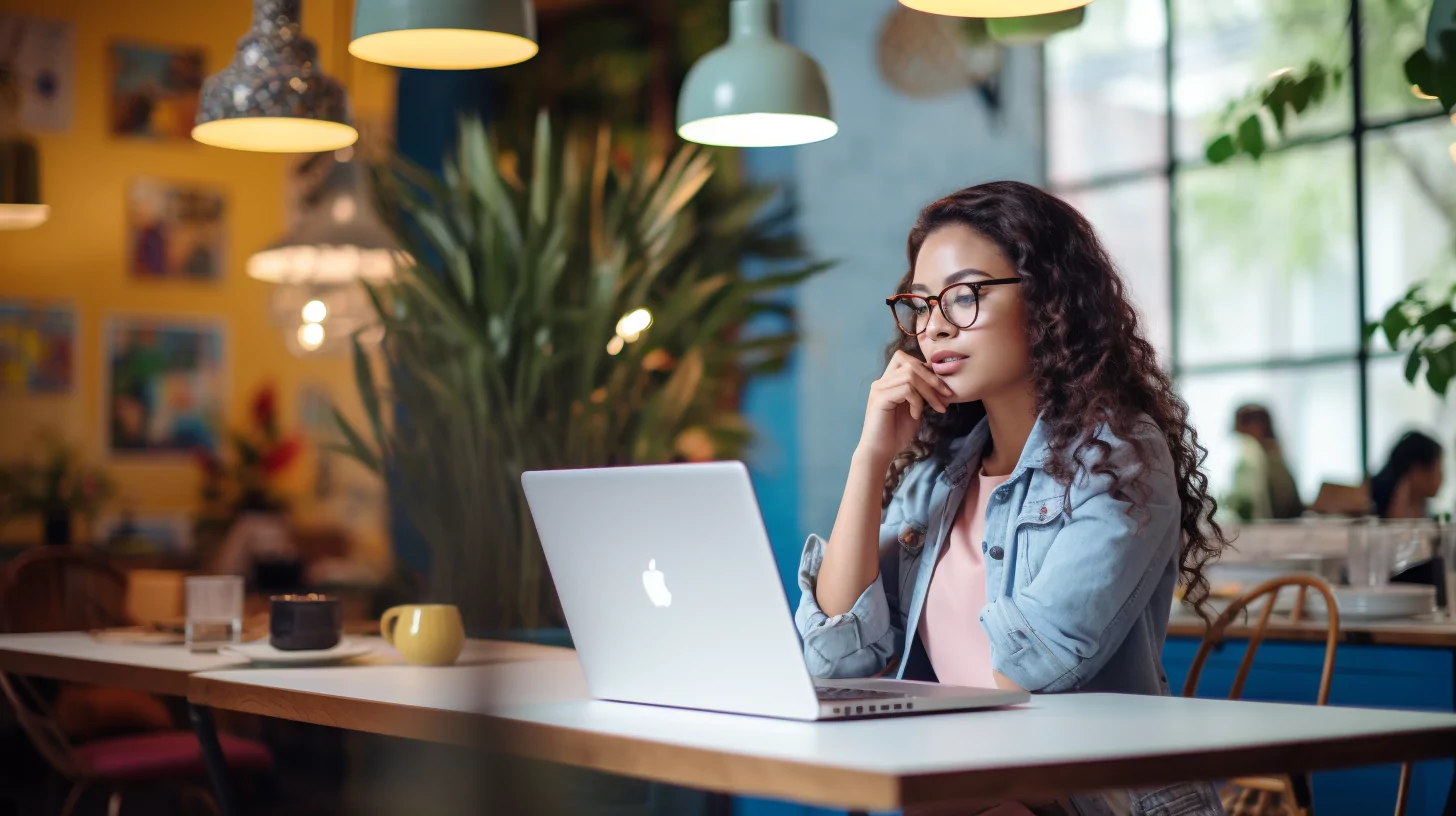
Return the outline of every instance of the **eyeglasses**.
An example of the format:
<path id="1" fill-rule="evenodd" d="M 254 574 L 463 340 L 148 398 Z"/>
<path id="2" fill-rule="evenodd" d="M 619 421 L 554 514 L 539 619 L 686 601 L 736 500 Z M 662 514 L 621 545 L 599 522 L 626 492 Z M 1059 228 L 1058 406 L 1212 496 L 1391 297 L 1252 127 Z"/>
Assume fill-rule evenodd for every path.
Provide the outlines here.
<path id="1" fill-rule="evenodd" d="M 927 296 L 912 294 L 898 294 L 886 299 L 899 329 L 907 335 L 916 336 L 926 331 L 932 306 L 938 305 L 947 321 L 961 329 L 968 329 L 974 324 L 978 316 L 982 288 L 986 286 L 1021 283 L 1021 278 L 1003 278 L 953 284 L 947 287 L 938 295 Z"/>

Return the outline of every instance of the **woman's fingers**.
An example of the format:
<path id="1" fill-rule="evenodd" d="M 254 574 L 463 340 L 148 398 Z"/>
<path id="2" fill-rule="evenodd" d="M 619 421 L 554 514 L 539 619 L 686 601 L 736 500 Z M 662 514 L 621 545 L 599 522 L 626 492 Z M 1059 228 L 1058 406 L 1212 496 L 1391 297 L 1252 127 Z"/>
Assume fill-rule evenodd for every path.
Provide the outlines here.
<path id="1" fill-rule="evenodd" d="M 889 386 L 884 393 L 886 399 L 892 404 L 905 404 L 909 409 L 911 416 L 918 421 L 922 416 L 925 404 L 925 400 L 922 395 L 909 381 Z"/>
<path id="2" fill-rule="evenodd" d="M 887 386 L 907 385 L 927 403 L 943 414 L 948 411 L 950 393 L 948 387 L 930 372 L 917 371 L 912 367 L 907 366 L 887 376 L 884 381 Z"/>
<path id="3" fill-rule="evenodd" d="M 948 398 L 955 394 L 948 384 L 932 371 L 927 363 L 914 357 L 903 351 L 897 351 L 893 357 L 886 373 L 905 371 L 927 383 L 933 392 L 937 392 Z"/>
<path id="4" fill-rule="evenodd" d="M 908 383 L 922 398 L 925 403 L 933 407 L 940 413 L 948 412 L 949 402 L 947 396 L 937 387 L 920 378 L 911 378 Z"/>
<path id="5" fill-rule="evenodd" d="M 905 369 L 910 373 L 920 382 L 924 384 L 930 393 L 939 394 L 943 400 L 955 395 L 950 386 L 924 364 L 916 361 L 918 365 Z"/>

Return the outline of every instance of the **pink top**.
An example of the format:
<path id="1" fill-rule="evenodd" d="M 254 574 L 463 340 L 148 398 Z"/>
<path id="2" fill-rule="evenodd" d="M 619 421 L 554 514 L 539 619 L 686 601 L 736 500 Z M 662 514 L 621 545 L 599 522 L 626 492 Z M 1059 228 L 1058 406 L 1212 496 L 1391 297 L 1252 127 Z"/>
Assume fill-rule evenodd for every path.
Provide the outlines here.
<path id="1" fill-rule="evenodd" d="M 965 499 L 953 523 L 946 545 L 938 556 L 924 606 L 920 635 L 939 681 L 944 684 L 985 688 L 995 688 L 989 640 L 978 619 L 986 603 L 985 558 L 982 547 L 989 496 L 1010 477 L 977 475 L 968 488 Z"/>

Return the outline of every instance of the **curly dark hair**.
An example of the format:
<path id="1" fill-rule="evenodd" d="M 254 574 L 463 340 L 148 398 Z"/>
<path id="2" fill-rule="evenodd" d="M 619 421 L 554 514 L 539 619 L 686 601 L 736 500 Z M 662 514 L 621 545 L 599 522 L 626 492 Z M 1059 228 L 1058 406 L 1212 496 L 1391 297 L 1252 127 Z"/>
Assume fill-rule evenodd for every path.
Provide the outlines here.
<path id="1" fill-rule="evenodd" d="M 1027 329 L 1037 409 L 1050 428 L 1048 474 L 1068 489 L 1081 463 L 1099 454 L 1091 472 L 1111 477 L 1113 495 L 1137 505 L 1135 484 L 1157 454 L 1136 439 L 1135 426 L 1145 414 L 1160 430 L 1172 455 L 1181 510 L 1180 582 L 1185 586 L 1184 598 L 1206 619 L 1209 584 L 1202 571 L 1229 543 L 1213 516 L 1217 508 L 1201 466 L 1206 454 L 1188 420 L 1188 406 L 1174 393 L 1170 377 L 1159 367 L 1153 346 L 1145 339 L 1119 273 L 1089 222 L 1069 204 L 1035 187 L 1003 180 L 967 188 L 929 204 L 921 211 L 907 239 L 908 269 L 895 291 L 908 293 L 920 247 L 932 232 L 952 224 L 968 227 L 997 245 L 1021 277 L 1020 293 L 1028 314 Z M 928 458 L 947 459 L 951 442 L 968 434 L 986 414 L 980 401 L 952 405 L 944 415 L 927 408 L 912 446 L 892 460 L 882 496 L 885 506 L 911 465 Z M 1111 447 L 1094 435 L 1104 423 L 1116 437 L 1130 440 L 1143 468 L 1137 474 L 1116 473 L 1106 459 Z M 903 335 L 887 348 L 887 359 L 899 350 L 924 360 L 917 337 Z"/>

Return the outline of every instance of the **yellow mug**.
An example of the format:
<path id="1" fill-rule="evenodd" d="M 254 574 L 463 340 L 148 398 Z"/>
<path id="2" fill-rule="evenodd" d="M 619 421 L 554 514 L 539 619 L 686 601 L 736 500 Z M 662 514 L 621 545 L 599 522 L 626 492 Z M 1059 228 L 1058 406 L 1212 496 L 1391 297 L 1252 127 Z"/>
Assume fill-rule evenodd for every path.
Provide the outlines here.
<path id="1" fill-rule="evenodd" d="M 465 637 L 462 620 L 457 606 L 440 604 L 396 606 L 386 611 L 380 621 L 381 634 L 386 641 L 396 648 L 408 663 L 423 666 L 441 666 L 454 664 L 462 649 Z"/>

